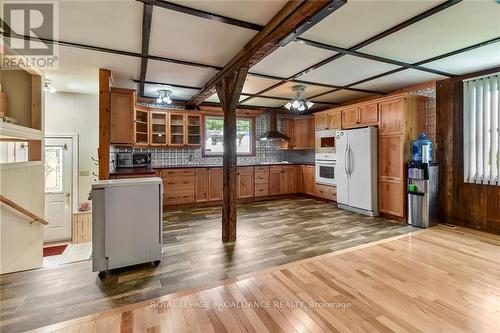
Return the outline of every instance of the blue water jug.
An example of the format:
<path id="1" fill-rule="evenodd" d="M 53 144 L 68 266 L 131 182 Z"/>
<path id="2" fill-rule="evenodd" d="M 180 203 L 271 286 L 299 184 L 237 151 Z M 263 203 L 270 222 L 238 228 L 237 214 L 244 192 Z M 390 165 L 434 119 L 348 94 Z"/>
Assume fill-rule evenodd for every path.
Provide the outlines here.
<path id="1" fill-rule="evenodd" d="M 421 162 L 422 160 L 422 148 L 424 145 L 428 145 L 429 153 L 429 161 L 432 161 L 433 152 L 432 145 L 432 141 L 428 139 L 426 139 L 425 132 L 424 134 L 423 132 L 419 134 L 419 138 L 418 139 L 413 141 L 412 144 L 412 160 L 417 162 Z"/>

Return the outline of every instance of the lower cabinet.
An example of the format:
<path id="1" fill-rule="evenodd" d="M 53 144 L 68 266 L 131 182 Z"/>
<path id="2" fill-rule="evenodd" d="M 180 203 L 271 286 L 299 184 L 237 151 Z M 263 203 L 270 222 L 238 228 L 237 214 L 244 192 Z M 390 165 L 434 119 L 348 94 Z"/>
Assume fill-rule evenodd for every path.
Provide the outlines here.
<path id="1" fill-rule="evenodd" d="M 164 205 L 171 205 L 193 203 L 195 202 L 195 169 L 166 169 L 161 171 L 161 177 L 163 181 L 164 189 Z"/>
<path id="2" fill-rule="evenodd" d="M 254 197 L 254 167 L 253 166 L 249 167 L 238 167 L 237 176 L 237 198 L 247 198 Z"/>
<path id="3" fill-rule="evenodd" d="M 255 186 L 255 197 L 269 196 L 269 166 L 257 166 L 254 168 L 255 174 L 255 180 L 254 178 Z"/>
<path id="4" fill-rule="evenodd" d="M 300 168 L 302 168 L 302 192 L 311 195 L 315 195 L 315 166 L 304 165 Z"/>
<path id="5" fill-rule="evenodd" d="M 282 175 L 283 171 L 281 166 L 270 166 L 269 179 L 269 193 L 270 195 L 274 195 L 281 194 L 281 183 Z"/>
<path id="6" fill-rule="evenodd" d="M 384 180 L 379 179 L 379 193 L 378 197 L 379 205 L 379 210 L 380 212 L 400 217 L 404 217 L 406 208 L 405 201 L 405 187 L 404 183 L 400 181 L 396 181 Z"/>
<path id="7" fill-rule="evenodd" d="M 216 201 L 223 200 L 223 169 L 221 168 L 209 168 L 209 173 L 208 177 L 209 183 L 208 200 L 211 201 Z"/>
<path id="8" fill-rule="evenodd" d="M 238 167 L 237 172 L 237 198 L 248 198 L 297 193 L 303 193 L 331 200 L 336 200 L 335 187 L 315 184 L 315 166 L 277 165 L 272 166 Z M 164 187 L 164 205 L 170 206 L 174 205 L 200 203 L 223 200 L 223 168 L 185 168 L 183 169 L 163 169 L 156 172 L 162 178 Z"/>
<path id="9" fill-rule="evenodd" d="M 336 187 L 319 184 L 315 184 L 314 195 L 318 197 L 330 200 L 336 201 Z"/>
<path id="10" fill-rule="evenodd" d="M 196 202 L 205 202 L 209 200 L 209 196 L 210 182 L 209 174 L 210 172 L 208 168 L 205 168 L 201 169 L 196 169 L 195 173 L 196 181 L 196 185 L 195 192 Z"/>
<path id="11" fill-rule="evenodd" d="M 283 194 L 287 194 L 296 193 L 296 166 L 292 165 L 292 166 L 285 165 L 287 166 L 282 166 L 283 170 L 281 181 L 281 193 Z"/>

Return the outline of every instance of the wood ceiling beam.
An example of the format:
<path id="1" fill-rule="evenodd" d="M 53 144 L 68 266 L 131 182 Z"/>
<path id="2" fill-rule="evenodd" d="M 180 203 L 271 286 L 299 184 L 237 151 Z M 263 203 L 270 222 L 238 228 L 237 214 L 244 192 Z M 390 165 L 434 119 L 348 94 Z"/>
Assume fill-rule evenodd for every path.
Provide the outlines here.
<path id="1" fill-rule="evenodd" d="M 153 9 L 153 5 L 144 2 L 143 9 L 142 36 L 141 64 L 140 75 L 140 80 L 139 93 L 141 96 L 144 95 L 144 82 L 146 79 L 147 68 L 148 62 L 149 47 L 151 28 Z"/>
<path id="2" fill-rule="evenodd" d="M 253 37 L 233 59 L 228 62 L 224 68 L 208 81 L 204 88 L 188 102 L 192 105 L 198 105 L 211 95 L 212 95 L 215 89 L 215 85 L 227 75 L 242 66 L 251 67 L 277 48 L 281 40 L 297 29 L 303 24 L 307 24 L 308 20 L 325 7 L 331 3 L 330 1 L 321 0 L 313 1 L 295 1 L 291 0 L 278 12 L 262 30 Z M 345 0 L 336 0 L 340 2 Z"/>
<path id="3" fill-rule="evenodd" d="M 220 15 L 196 9 L 178 4 L 166 1 L 158 0 L 137 0 L 140 2 L 160 7 L 166 9 L 182 13 L 223 23 L 251 30 L 257 31 L 261 31 L 263 28 L 263 26 L 256 24 Z"/>

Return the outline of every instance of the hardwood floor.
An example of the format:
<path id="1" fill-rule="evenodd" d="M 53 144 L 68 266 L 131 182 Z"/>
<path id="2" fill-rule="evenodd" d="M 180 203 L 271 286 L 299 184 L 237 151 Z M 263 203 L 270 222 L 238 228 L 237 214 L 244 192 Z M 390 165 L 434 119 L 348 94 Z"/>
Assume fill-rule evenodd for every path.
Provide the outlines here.
<path id="1" fill-rule="evenodd" d="M 417 232 L 308 259 L 221 282 L 209 288 L 180 292 L 151 301 L 125 307 L 36 330 L 38 332 L 269 332 L 500 332 L 500 237 L 462 228 L 453 229 L 439 226 L 434 228 Z"/>
<path id="2" fill-rule="evenodd" d="M 114 271 L 105 281 L 98 280 L 96 273 L 91 273 L 91 262 L 84 262 L 11 274 L 0 276 L 1 293 L 0 332 L 17 332 L 83 316 L 189 289 L 241 275 L 354 246 L 407 233 L 416 229 L 404 224 L 380 218 L 373 218 L 337 209 L 336 205 L 303 198 L 241 204 L 238 209 L 238 241 L 231 245 L 224 245 L 221 241 L 221 216 L 220 207 L 201 208 L 166 212 L 163 232 L 164 246 L 164 257 L 159 267 L 148 265 Z"/>

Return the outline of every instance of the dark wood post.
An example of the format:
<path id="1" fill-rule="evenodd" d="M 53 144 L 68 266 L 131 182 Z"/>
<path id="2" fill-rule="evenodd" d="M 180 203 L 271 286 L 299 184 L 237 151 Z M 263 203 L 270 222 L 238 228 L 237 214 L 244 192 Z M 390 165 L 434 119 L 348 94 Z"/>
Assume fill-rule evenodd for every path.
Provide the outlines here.
<path id="1" fill-rule="evenodd" d="M 111 74 L 110 70 L 104 69 L 99 69 L 99 145 L 98 149 L 99 169 L 99 180 L 109 179 L 109 165 L 110 143 L 110 87 Z"/>
<path id="2" fill-rule="evenodd" d="M 216 86 L 217 93 L 220 100 L 224 115 L 224 142 L 223 165 L 223 200 L 222 223 L 222 238 L 223 242 L 232 242 L 236 241 L 237 212 L 237 201 L 236 186 L 237 178 L 236 123 L 236 109 L 244 82 L 248 71 L 248 67 L 241 67 L 238 71 L 234 71 L 222 79 Z"/>

